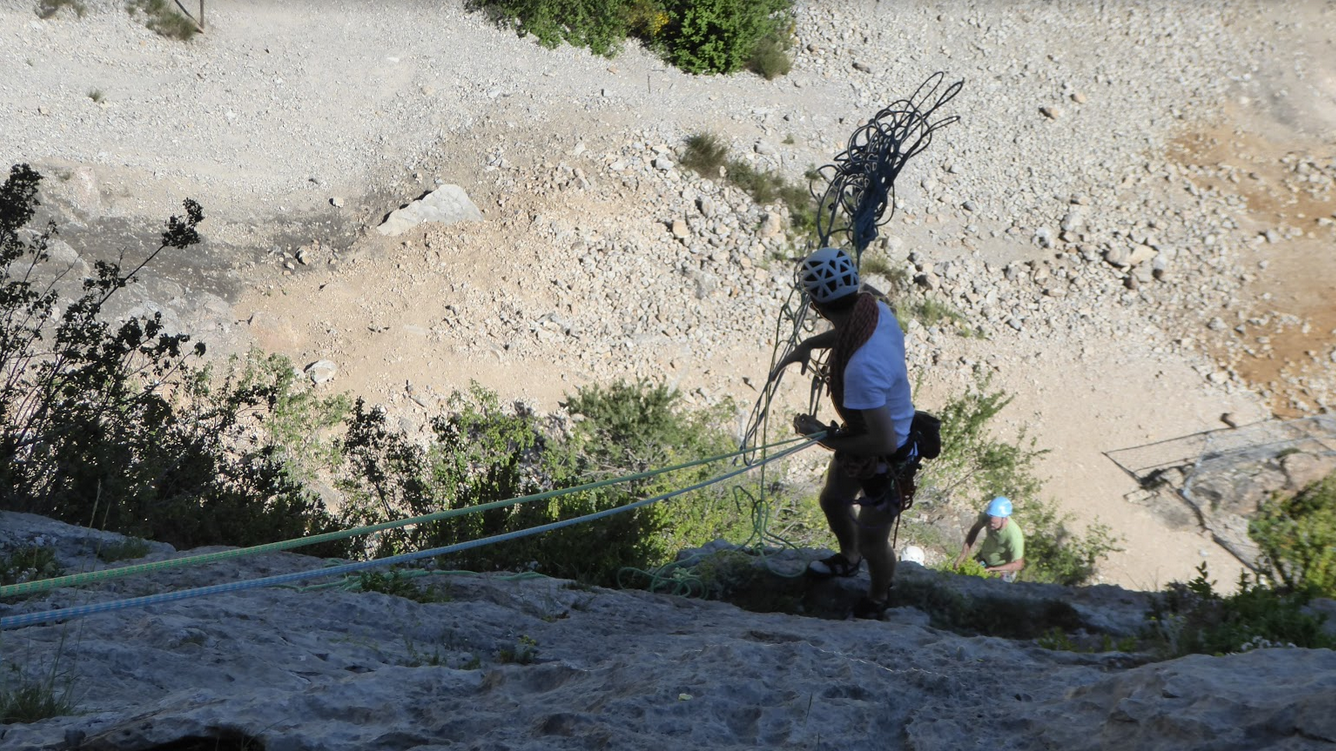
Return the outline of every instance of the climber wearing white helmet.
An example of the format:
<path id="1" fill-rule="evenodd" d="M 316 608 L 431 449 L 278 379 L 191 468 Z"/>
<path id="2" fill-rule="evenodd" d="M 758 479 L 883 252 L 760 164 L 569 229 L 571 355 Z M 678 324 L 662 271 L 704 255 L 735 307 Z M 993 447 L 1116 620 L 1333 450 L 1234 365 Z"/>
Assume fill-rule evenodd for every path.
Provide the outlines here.
<path id="1" fill-rule="evenodd" d="M 857 270 L 849 256 L 837 248 L 821 248 L 801 262 L 797 276 L 815 311 L 830 322 L 832 329 L 803 341 L 778 364 L 772 378 L 790 364 L 802 363 L 804 372 L 814 350 L 829 349 L 829 386 L 832 402 L 844 425 L 833 429 L 807 413 L 794 416 L 794 429 L 804 435 L 828 431 L 821 444 L 834 451 L 820 496 L 820 505 L 839 544 L 839 553 L 810 564 L 808 574 L 825 577 L 855 575 L 866 558 L 871 581 L 868 593 L 854 608 L 854 617 L 879 618 L 886 608 L 896 562 L 890 541 L 891 527 L 900 512 L 900 498 L 890 468 L 910 446 L 908 439 L 915 413 L 905 359 L 904 337 L 894 314 L 884 301 L 861 289 Z"/>
<path id="2" fill-rule="evenodd" d="M 1011 518 L 1013 509 L 1011 501 L 1007 497 L 999 496 L 991 501 L 968 532 L 961 552 L 954 564 L 958 568 L 969 554 L 981 530 L 988 528 L 985 538 L 975 558 L 987 571 L 998 575 L 1004 580 L 1010 582 L 1015 580 L 1016 576 L 1025 566 L 1024 553 L 1024 534 L 1018 524 Z"/>

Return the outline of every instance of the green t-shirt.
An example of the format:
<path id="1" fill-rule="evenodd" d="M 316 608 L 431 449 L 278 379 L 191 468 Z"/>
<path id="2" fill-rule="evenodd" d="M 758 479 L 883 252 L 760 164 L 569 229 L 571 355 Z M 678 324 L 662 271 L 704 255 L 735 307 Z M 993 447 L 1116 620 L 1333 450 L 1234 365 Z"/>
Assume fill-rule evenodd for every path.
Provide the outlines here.
<path id="1" fill-rule="evenodd" d="M 989 516 L 985 513 L 981 513 L 979 519 L 983 523 L 984 539 L 976 558 L 982 561 L 985 566 L 1000 566 L 1024 557 L 1024 534 L 1014 518 L 1010 518 L 1001 530 L 994 531 L 988 526 Z"/>

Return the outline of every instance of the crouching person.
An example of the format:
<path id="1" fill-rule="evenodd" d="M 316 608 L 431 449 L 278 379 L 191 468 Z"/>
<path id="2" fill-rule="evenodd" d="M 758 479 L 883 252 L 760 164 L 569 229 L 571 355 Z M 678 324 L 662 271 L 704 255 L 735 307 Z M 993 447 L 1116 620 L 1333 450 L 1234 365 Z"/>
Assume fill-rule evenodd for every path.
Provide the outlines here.
<path id="1" fill-rule="evenodd" d="M 983 542 L 974 558 L 990 573 L 997 575 L 1005 581 L 1012 582 L 1025 565 L 1023 532 L 1012 516 L 1012 503 L 1008 498 L 1000 496 L 993 499 L 968 532 L 961 552 L 954 564 L 958 568 L 970 553 L 981 531 L 987 529 Z"/>

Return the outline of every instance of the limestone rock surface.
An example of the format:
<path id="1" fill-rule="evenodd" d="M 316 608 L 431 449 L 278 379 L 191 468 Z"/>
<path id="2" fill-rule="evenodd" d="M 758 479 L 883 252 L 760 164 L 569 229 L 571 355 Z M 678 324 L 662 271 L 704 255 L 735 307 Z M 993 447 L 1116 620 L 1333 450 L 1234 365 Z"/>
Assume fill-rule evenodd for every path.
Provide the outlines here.
<path id="1" fill-rule="evenodd" d="M 131 750 L 208 747 L 301 751 L 345 749 L 662 749 L 666 748 L 1023 749 L 1205 749 L 1244 748 L 1326 749 L 1336 740 L 1336 653 L 1329 650 L 1263 649 L 1244 654 L 1147 663 L 1133 654 L 1050 651 L 1031 641 L 963 637 L 933 628 L 924 614 L 910 608 L 892 610 L 885 621 L 845 621 L 744 611 L 729 604 L 632 591 L 585 588 L 557 579 L 437 573 L 424 583 L 438 594 L 434 603 L 322 585 L 251 590 L 97 614 L 62 623 L 14 628 L 1 633 L 6 677 L 53 675 L 72 688 L 78 714 L 0 727 L 0 748 Z M 274 553 L 48 593 L 0 604 L 0 617 L 319 568 L 322 560 L 289 553 Z M 97 565 L 88 545 L 104 536 L 28 515 L 0 513 L 0 551 L 43 537 L 72 571 Z M 1086 620 L 1103 618 L 1116 632 L 1143 603 L 1139 595 L 1108 586 L 1084 590 L 1043 589 L 1043 596 L 1065 593 Z M 180 555 L 157 544 L 146 561 Z"/>

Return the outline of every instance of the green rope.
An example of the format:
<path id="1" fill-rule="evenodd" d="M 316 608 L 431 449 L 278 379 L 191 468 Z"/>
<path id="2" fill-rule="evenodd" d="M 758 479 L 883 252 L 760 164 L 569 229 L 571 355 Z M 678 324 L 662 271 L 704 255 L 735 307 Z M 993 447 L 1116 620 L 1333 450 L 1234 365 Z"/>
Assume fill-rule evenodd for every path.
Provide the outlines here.
<path id="1" fill-rule="evenodd" d="M 0 586 L 0 598 L 122 578 L 131 576 L 285 550 L 396 528 L 440 520 L 533 501 L 546 500 L 564 495 L 647 478 L 670 472 L 741 456 L 751 450 L 744 447 L 738 451 L 667 467 L 536 494 L 456 509 L 450 509 L 430 514 L 345 530 L 263 544 L 250 547 L 70 575 L 9 585 Z M 806 440 L 808 437 L 795 437 L 764 448 L 771 448 Z"/>

